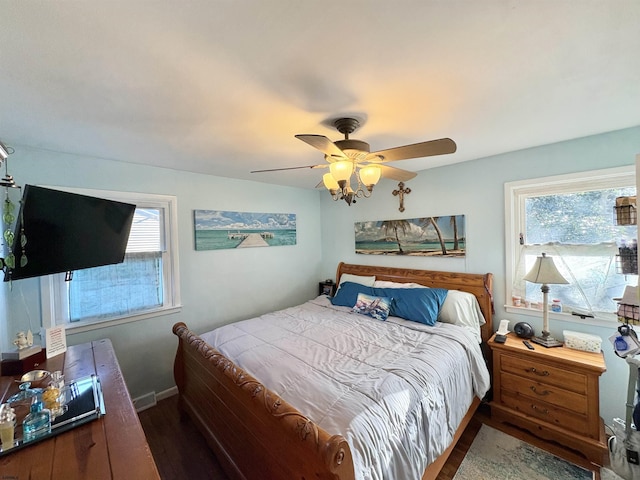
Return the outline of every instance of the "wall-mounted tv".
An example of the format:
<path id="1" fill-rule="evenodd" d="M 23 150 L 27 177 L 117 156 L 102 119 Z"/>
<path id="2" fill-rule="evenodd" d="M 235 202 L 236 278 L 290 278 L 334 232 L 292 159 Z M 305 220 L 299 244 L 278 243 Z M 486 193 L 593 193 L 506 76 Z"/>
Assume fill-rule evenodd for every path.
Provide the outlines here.
<path id="1" fill-rule="evenodd" d="M 12 248 L 16 258 L 16 267 L 5 275 L 4 281 L 21 279 L 123 262 L 135 209 L 135 205 L 26 184 L 15 229 L 15 243 Z M 23 226 L 27 241 L 25 252 L 28 262 L 24 267 L 20 267 L 20 257 L 22 249 L 20 245 L 20 233 Z"/>

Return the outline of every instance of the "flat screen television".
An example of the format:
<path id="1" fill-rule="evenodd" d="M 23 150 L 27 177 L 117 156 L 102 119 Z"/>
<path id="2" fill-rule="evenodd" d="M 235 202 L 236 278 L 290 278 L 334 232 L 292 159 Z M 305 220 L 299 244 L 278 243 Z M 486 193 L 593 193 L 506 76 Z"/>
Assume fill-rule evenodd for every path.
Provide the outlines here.
<path id="1" fill-rule="evenodd" d="M 31 185 L 26 185 L 16 223 L 13 250 L 16 257 L 16 267 L 9 272 L 5 272 L 5 281 L 21 279 L 111 264 L 121 263 L 123 261 L 136 205 Z M 24 250 L 28 261 L 24 267 L 20 267 L 20 257 L 22 250 L 20 243 L 20 233 L 23 226 L 27 242 Z"/>

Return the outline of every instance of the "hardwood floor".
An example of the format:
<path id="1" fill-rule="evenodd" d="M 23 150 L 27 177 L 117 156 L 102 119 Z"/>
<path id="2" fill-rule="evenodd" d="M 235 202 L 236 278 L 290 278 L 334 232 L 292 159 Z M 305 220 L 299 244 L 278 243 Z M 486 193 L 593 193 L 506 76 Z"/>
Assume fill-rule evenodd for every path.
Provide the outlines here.
<path id="1" fill-rule="evenodd" d="M 190 419 L 181 419 L 178 411 L 176 395 L 160 401 L 157 405 L 138 413 L 159 471 L 163 480 L 229 480 L 209 449 L 204 439 Z M 548 451 L 567 460 L 587 468 L 591 468 L 588 462 L 582 457 L 557 445 L 544 442 L 529 434 L 516 428 L 495 424 L 491 419 L 488 405 L 481 405 L 469 424 L 436 480 L 452 480 L 459 466 L 482 425 L 486 424 Z M 598 472 L 594 480 L 600 480 Z"/>
<path id="2" fill-rule="evenodd" d="M 177 402 L 179 397 L 175 395 L 157 402 L 157 405 L 139 413 L 139 416 L 162 480 L 229 480 L 208 447 L 205 440 L 190 419 L 180 420 Z"/>

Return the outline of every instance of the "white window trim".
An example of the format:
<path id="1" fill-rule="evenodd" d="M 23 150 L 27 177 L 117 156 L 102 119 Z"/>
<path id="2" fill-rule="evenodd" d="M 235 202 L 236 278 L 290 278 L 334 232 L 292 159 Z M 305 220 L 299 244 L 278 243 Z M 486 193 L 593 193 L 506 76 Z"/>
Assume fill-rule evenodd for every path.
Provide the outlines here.
<path id="1" fill-rule="evenodd" d="M 100 190 L 53 186 L 47 188 L 53 188 L 67 192 L 99 197 L 122 202 L 134 203 L 141 207 L 160 208 L 165 210 L 165 221 L 170 234 L 169 243 L 164 245 L 171 253 L 171 261 L 167 269 L 163 269 L 163 276 L 165 305 L 160 308 L 130 315 L 99 321 L 76 322 L 63 324 L 68 335 L 137 321 L 153 317 L 174 313 L 181 310 L 181 304 L 178 250 L 177 197 L 168 195 Z M 40 278 L 42 321 L 43 328 L 50 328 L 56 325 L 55 319 L 56 313 L 55 298 L 61 298 L 61 292 L 57 291 L 57 287 L 60 283 L 54 281 L 54 275 L 45 275 Z M 165 237 L 164 242 L 168 242 Z"/>
<path id="2" fill-rule="evenodd" d="M 531 179 L 505 183 L 505 256 L 506 266 L 505 279 L 506 283 L 505 294 L 505 302 L 512 298 L 512 291 L 514 270 L 518 260 L 518 232 L 524 231 L 525 205 L 524 199 L 528 196 L 553 193 L 557 194 L 573 192 L 577 183 L 582 184 L 592 190 L 619 187 L 621 180 L 631 180 L 631 184 L 636 184 L 635 165 L 607 169 Z M 549 318 L 577 323 L 602 326 L 617 325 L 617 320 L 598 316 L 584 319 L 569 313 L 549 311 Z M 538 317 L 542 317 L 542 311 L 520 307 L 515 307 L 507 303 L 504 307 L 508 313 L 524 314 Z M 612 222 L 613 218 L 613 204 L 612 206 Z"/>

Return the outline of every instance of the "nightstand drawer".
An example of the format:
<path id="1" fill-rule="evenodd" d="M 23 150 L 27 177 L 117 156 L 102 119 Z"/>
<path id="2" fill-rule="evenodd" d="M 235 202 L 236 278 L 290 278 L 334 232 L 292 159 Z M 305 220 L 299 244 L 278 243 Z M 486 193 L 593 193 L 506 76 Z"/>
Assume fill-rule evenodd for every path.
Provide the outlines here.
<path id="1" fill-rule="evenodd" d="M 540 420 L 577 433 L 583 435 L 588 435 L 588 424 L 586 416 L 562 409 L 550 404 L 533 399 L 514 392 L 502 390 L 500 399 L 502 404 L 527 416 L 534 417 Z"/>
<path id="2" fill-rule="evenodd" d="M 502 390 L 517 392 L 522 396 L 538 401 L 547 403 L 567 409 L 582 415 L 587 413 L 587 399 L 585 395 L 578 394 L 550 384 L 540 382 L 508 373 L 502 372 L 500 379 Z"/>
<path id="3" fill-rule="evenodd" d="M 502 354 L 500 360 L 503 372 L 508 372 L 520 377 L 543 383 L 560 387 L 564 390 L 568 390 L 584 395 L 587 391 L 587 379 L 586 375 L 557 368 L 527 359 Z"/>

